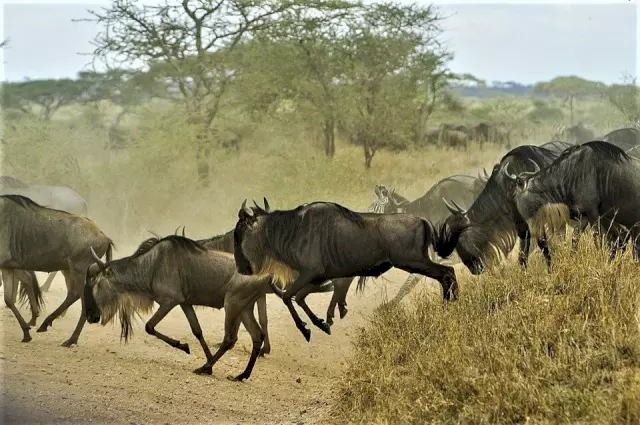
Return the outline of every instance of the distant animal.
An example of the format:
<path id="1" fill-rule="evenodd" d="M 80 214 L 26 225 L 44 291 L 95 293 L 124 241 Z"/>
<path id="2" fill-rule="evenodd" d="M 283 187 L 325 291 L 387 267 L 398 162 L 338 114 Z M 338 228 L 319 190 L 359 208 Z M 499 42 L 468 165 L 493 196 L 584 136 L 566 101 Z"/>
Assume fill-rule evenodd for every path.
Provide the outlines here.
<path id="1" fill-rule="evenodd" d="M 121 326 L 121 336 L 127 341 L 133 331 L 132 317 L 135 313 L 152 311 L 154 301 L 159 304 L 159 308 L 146 323 L 145 330 L 173 347 L 190 354 L 188 345 L 154 330 L 159 322 L 174 308 L 179 305 L 187 318 L 193 333 L 200 343 L 207 359 L 203 366 L 193 371 L 197 374 L 212 374 L 212 367 L 237 342 L 239 326 L 241 322 L 251 336 L 253 345 L 249 361 L 244 371 L 239 375 L 227 378 L 236 381 L 241 381 L 250 377 L 263 342 L 264 334 L 253 314 L 255 302 L 269 289 L 270 276 L 243 276 L 237 272 L 233 256 L 219 251 L 208 250 L 196 241 L 176 235 L 171 235 L 161 239 L 151 238 L 143 242 L 133 255 L 104 263 L 91 249 L 95 263 L 87 268 L 83 299 L 88 323 L 108 324 L 118 312 Z M 216 353 L 212 354 L 204 338 L 203 333 L 193 307 L 195 304 L 225 310 L 225 335 L 222 343 Z"/>
<path id="2" fill-rule="evenodd" d="M 578 144 L 593 140 L 596 138 L 595 133 L 591 130 L 587 128 L 581 123 L 568 127 L 565 125 L 561 125 L 555 128 L 555 133 L 553 136 L 554 139 L 562 139 L 567 140 L 572 143 Z"/>
<path id="3" fill-rule="evenodd" d="M 24 196 L 43 206 L 54 209 L 68 212 L 83 217 L 88 217 L 88 207 L 86 201 L 76 192 L 72 189 L 66 186 L 29 185 L 11 176 L 0 176 L 0 195 L 7 195 L 11 194 Z M 57 271 L 53 271 L 47 278 L 41 289 L 44 293 L 48 291 Z M 15 304 L 15 297 L 13 301 Z"/>
<path id="4" fill-rule="evenodd" d="M 461 130 L 465 130 L 464 126 L 459 126 L 455 127 L 449 124 L 442 124 L 439 130 L 439 140 L 442 145 L 448 148 L 461 148 L 466 150 L 468 146 L 468 142 L 469 138 L 466 132 Z"/>
<path id="5" fill-rule="evenodd" d="M 481 142 L 481 143 L 489 141 L 490 137 L 491 126 L 487 123 L 482 122 L 471 128 L 470 134 L 470 138 L 477 141 Z"/>
<path id="6" fill-rule="evenodd" d="M 454 175 L 441 180 L 435 184 L 421 197 L 415 200 L 411 201 L 396 193 L 393 188 L 389 189 L 379 184 L 374 189 L 377 198 L 368 210 L 372 212 L 388 214 L 397 213 L 404 213 L 427 219 L 434 222 L 446 219 L 450 213 L 446 205 L 441 202 L 443 198 L 453 200 L 462 205 L 471 205 L 483 189 L 489 176 L 484 169 L 484 177 L 478 172 L 478 178 L 465 175 Z M 422 277 L 411 274 L 406 280 L 396 295 L 390 302 L 394 303 L 399 302 L 415 287 Z M 430 258 L 438 262 L 435 251 L 430 247 Z M 453 263 L 459 262 L 454 259 Z"/>
<path id="7" fill-rule="evenodd" d="M 538 166 L 544 167 L 558 157 L 560 153 L 530 145 L 523 145 L 510 150 L 493 169 L 485 187 L 467 210 L 454 201 L 444 201 L 451 214 L 438 226 L 439 241 L 435 244 L 439 257 L 448 258 L 455 251 L 468 269 L 474 274 L 478 274 L 510 253 L 515 244 L 516 237 L 520 239 L 519 262 L 522 267 L 526 267 L 530 250 L 530 233 L 526 222 L 519 214 L 514 200 L 515 184 L 512 180 L 506 177 L 502 170 L 507 164 L 516 173 L 530 172 Z M 538 239 L 538 244 L 550 268 L 551 260 L 546 240 Z M 532 159 L 536 165 L 532 167 Z"/>
<path id="8" fill-rule="evenodd" d="M 282 298 L 299 330 L 309 342 L 311 332 L 301 320 L 291 301 L 292 296 L 309 283 L 318 285 L 333 278 L 379 276 L 394 266 L 410 273 L 419 273 L 438 280 L 442 287 L 444 300 L 457 299 L 457 284 L 454 268 L 435 263 L 429 258 L 428 247 L 437 241 L 434 227 L 428 220 L 404 214 L 390 214 L 356 213 L 338 204 L 329 202 L 315 202 L 303 205 L 291 210 L 261 211 L 248 211 L 245 200 L 240 208 L 234 234 L 234 255 L 239 273 L 250 275 L 271 275 L 282 283 L 284 290 L 272 283 L 273 291 Z"/>
<path id="9" fill-rule="evenodd" d="M 602 140 L 612 144 L 624 150 L 627 154 L 636 158 L 640 159 L 640 130 L 632 127 L 623 128 L 612 131 L 602 137 Z"/>
<path id="10" fill-rule="evenodd" d="M 65 277 L 67 288 L 67 296 L 61 305 L 44 320 L 37 331 L 45 332 L 55 319 L 81 298 L 86 269 L 93 261 L 89 247 L 93 246 L 99 255 L 106 255 L 109 260 L 112 254 L 113 242 L 89 219 L 65 212 L 41 206 L 30 199 L 19 195 L 1 195 L 0 200 L 0 266 L 2 270 L 5 287 L 5 300 L 11 308 L 23 331 L 23 342 L 31 341 L 30 328 L 14 306 L 9 294 L 13 294 L 17 269 L 35 271 L 48 272 L 60 270 Z M 84 315 L 81 314 L 77 325 L 71 337 L 61 345 L 67 347 L 76 344 L 85 322 Z"/>
<path id="11" fill-rule="evenodd" d="M 571 220 L 579 221 L 581 230 L 588 225 L 594 226 L 597 234 L 603 228 L 612 231 L 608 234 L 612 258 L 621 245 L 628 241 L 629 237 L 633 240 L 634 252 L 637 258 L 639 247 L 638 243 L 640 215 L 640 161 L 631 157 L 619 147 L 603 141 L 591 141 L 567 150 L 547 167 L 543 168 L 539 167 L 537 172 L 530 174 L 511 174 L 505 169 L 505 175 L 515 183 L 517 189 L 515 197 L 518 211 L 535 235 L 549 228 L 554 229 Z"/>
<path id="12" fill-rule="evenodd" d="M 549 150 L 553 152 L 561 153 L 561 152 L 570 147 L 575 146 L 575 145 L 567 142 L 559 141 L 553 141 L 542 144 L 538 147 Z"/>

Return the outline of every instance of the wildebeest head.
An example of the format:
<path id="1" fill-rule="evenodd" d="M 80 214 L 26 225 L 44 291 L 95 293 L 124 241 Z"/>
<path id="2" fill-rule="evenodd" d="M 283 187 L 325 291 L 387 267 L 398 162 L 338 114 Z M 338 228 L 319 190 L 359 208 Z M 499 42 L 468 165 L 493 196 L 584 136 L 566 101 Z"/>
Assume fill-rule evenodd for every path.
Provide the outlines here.
<path id="1" fill-rule="evenodd" d="M 128 292 L 122 282 L 137 280 L 138 276 L 132 275 L 126 271 L 119 270 L 117 264 L 127 259 L 121 259 L 106 263 L 101 260 L 92 248 L 90 248 L 91 254 L 95 262 L 88 267 L 86 272 L 84 292 L 85 315 L 88 322 L 92 324 L 100 322 L 103 326 L 110 322 L 118 312 L 121 328 L 121 336 L 126 341 L 133 332 L 132 319 L 134 312 L 147 312 L 152 310 L 153 301 Z M 159 242 L 159 238 L 150 238 L 143 242 L 131 258 L 147 252 Z"/>
<path id="2" fill-rule="evenodd" d="M 264 244 L 260 236 L 260 228 L 262 220 L 271 213 L 267 198 L 264 198 L 264 208 L 259 207 L 257 204 L 249 210 L 246 205 L 246 198 L 243 202 L 238 214 L 238 221 L 234 230 L 234 255 L 238 272 L 245 275 L 251 275 L 257 273 L 259 268 L 265 259 Z"/>

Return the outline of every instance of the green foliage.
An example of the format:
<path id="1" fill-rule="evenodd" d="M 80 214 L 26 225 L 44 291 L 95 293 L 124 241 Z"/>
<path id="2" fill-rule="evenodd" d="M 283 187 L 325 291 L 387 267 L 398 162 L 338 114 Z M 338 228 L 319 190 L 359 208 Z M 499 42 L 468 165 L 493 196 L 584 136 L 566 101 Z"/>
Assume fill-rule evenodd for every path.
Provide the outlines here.
<path id="1" fill-rule="evenodd" d="M 85 91 L 87 87 L 83 82 L 70 79 L 47 79 L 45 80 L 36 80 L 17 83 L 2 83 L 2 90 L 4 98 L 3 107 L 17 109 L 27 113 L 31 113 L 35 114 L 48 121 L 56 111 L 61 107 L 69 104 L 78 100 Z"/>
<path id="2" fill-rule="evenodd" d="M 599 96 L 605 86 L 603 83 L 588 80 L 575 76 L 559 76 L 548 82 L 542 82 L 535 85 L 533 91 L 535 93 L 548 95 L 562 98 L 569 107 L 571 124 L 573 125 L 574 119 L 574 101 L 577 99 L 583 99 L 587 97 Z"/>
<path id="3" fill-rule="evenodd" d="M 563 111 L 559 108 L 551 106 L 546 101 L 539 99 L 533 99 L 533 105 L 534 109 L 528 112 L 527 115 L 528 120 L 534 123 L 549 122 L 559 122 L 563 119 L 564 115 Z"/>
<path id="4" fill-rule="evenodd" d="M 618 110 L 630 123 L 640 123 L 640 88 L 637 84 L 636 79 L 627 77 L 627 82 L 624 84 L 614 84 L 603 90 L 604 96 L 614 108 Z"/>

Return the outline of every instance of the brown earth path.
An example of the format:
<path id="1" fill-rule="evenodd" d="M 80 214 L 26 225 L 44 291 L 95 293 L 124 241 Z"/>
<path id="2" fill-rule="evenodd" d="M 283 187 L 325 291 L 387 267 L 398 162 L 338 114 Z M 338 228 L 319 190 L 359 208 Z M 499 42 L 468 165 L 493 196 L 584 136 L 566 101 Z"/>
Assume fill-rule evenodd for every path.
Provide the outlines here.
<path id="1" fill-rule="evenodd" d="M 355 281 L 348 296 L 349 313 L 342 321 L 337 317 L 330 336 L 313 326 L 311 342 L 307 343 L 295 327 L 283 303 L 272 295 L 268 296 L 269 329 L 272 347 L 272 354 L 258 360 L 251 378 L 243 383 L 230 382 L 225 377 L 242 371 L 248 360 L 252 340 L 242 326 L 237 345 L 214 366 L 213 376 L 198 376 L 191 372 L 204 363 L 204 355 L 181 310 L 175 308 L 156 328 L 190 345 L 190 356 L 145 333 L 143 322 L 137 321 L 133 338 L 127 345 L 119 341 L 119 326 L 85 325 L 78 345 L 68 349 L 59 345 L 71 335 L 81 309 L 79 301 L 45 333 L 32 332 L 33 341 L 21 344 L 22 333 L 11 311 L 0 301 L 1 344 L 0 361 L 2 395 L 0 423 L 151 424 L 324 424 L 335 393 L 335 384 L 351 348 L 351 339 L 357 328 L 382 300 L 386 292 L 392 298 L 408 274 L 394 268 L 381 278 L 368 283 L 364 295 L 355 294 Z M 223 310 L 197 308 L 197 314 L 209 345 L 223 340 Z M 45 298 L 47 305 L 38 320 L 38 325 L 63 299 L 66 292 L 62 276 L 58 274 Z M 331 294 L 311 294 L 308 299 L 312 309 L 324 317 Z M 424 280 L 413 292 L 440 289 L 436 281 Z M 38 272 L 41 284 L 46 275 Z M 28 319 L 27 308 L 20 309 Z"/>

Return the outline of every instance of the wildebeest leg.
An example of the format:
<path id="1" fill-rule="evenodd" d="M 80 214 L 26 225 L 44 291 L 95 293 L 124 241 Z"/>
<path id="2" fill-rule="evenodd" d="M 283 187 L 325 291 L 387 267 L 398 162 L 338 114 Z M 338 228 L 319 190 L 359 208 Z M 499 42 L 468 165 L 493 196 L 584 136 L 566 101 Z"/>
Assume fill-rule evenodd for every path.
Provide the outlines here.
<path id="1" fill-rule="evenodd" d="M 524 269 L 526 269 L 528 265 L 528 259 L 530 252 L 531 239 L 531 235 L 528 228 L 525 226 L 518 229 L 519 245 L 518 262 L 520 266 Z"/>
<path id="2" fill-rule="evenodd" d="M 316 292 L 316 288 L 321 291 L 323 288 L 319 285 L 308 284 L 295 294 L 295 298 L 296 302 L 300 305 L 310 319 L 312 323 L 326 333 L 330 335 L 331 333 L 330 329 L 330 325 L 322 319 L 316 316 L 306 303 L 306 297 L 309 293 Z"/>
<path id="3" fill-rule="evenodd" d="M 346 315 L 348 311 L 347 308 L 346 298 L 351 284 L 355 278 L 348 277 L 350 278 L 341 278 L 333 280 L 334 290 L 327 312 L 327 323 L 331 326 L 333 323 L 334 314 L 336 305 L 338 306 L 340 317 L 342 320 Z"/>
<path id="4" fill-rule="evenodd" d="M 258 356 L 264 339 L 264 335 L 253 314 L 253 307 L 249 309 L 245 309 L 241 316 L 242 323 L 250 335 L 252 340 L 252 350 L 249 361 L 244 371 L 239 375 L 235 377 L 229 375 L 227 378 L 233 381 L 242 381 L 249 378 L 255 365 Z"/>
<path id="5" fill-rule="evenodd" d="M 14 270 L 2 269 L 2 275 L 5 287 L 4 292 L 4 299 L 6 304 L 11 310 L 18 321 L 23 332 L 23 338 L 22 342 L 28 342 L 32 339 L 29 332 L 30 328 L 29 326 L 23 318 L 12 300 L 12 296 L 14 292 L 17 293 L 17 283 L 15 280 L 15 274 Z"/>
<path id="6" fill-rule="evenodd" d="M 413 274 L 410 274 L 396 295 L 388 304 L 395 304 L 401 301 L 417 284 L 422 278 L 421 276 L 417 276 Z"/>
<path id="7" fill-rule="evenodd" d="M 30 305 L 31 314 L 31 318 L 27 325 L 32 326 L 36 325 L 37 316 L 38 318 L 40 313 L 39 302 L 38 297 L 34 291 L 38 284 L 37 280 L 35 280 L 35 273 L 24 271 L 28 278 L 27 281 L 23 283 Z"/>
<path id="8" fill-rule="evenodd" d="M 208 361 L 212 358 L 212 354 L 203 336 L 203 333 L 196 315 L 192 305 L 188 304 L 180 304 L 181 307 L 188 321 L 192 331 L 193 335 L 197 338 L 201 345 Z M 182 344 L 186 347 L 186 351 L 189 355 L 190 350 L 189 349 L 188 344 Z"/>
<path id="9" fill-rule="evenodd" d="M 85 302 L 84 297 L 81 296 L 82 292 L 78 296 L 81 301 L 81 308 L 79 320 L 71 336 L 68 340 L 61 344 L 64 347 L 70 347 L 74 344 L 77 344 L 78 339 L 83 328 L 86 322 L 85 307 Z M 81 292 L 83 288 L 84 276 L 80 273 L 74 271 L 70 272 L 64 271 L 63 274 L 67 282 L 71 282 L 71 286 L 69 286 L 69 293 L 74 293 L 79 289 Z"/>
<path id="10" fill-rule="evenodd" d="M 402 264 L 393 264 L 397 267 L 410 273 L 418 273 L 436 280 L 441 284 L 443 292 L 443 299 L 446 301 L 457 300 L 458 294 L 458 286 L 455 274 L 455 270 L 451 267 L 435 263 L 427 259 L 423 262 L 410 262 Z"/>
<path id="11" fill-rule="evenodd" d="M 173 347 L 181 350 L 190 355 L 190 350 L 188 344 L 184 343 L 184 344 L 155 330 L 155 327 L 178 303 L 172 303 L 170 304 L 160 304 L 159 308 L 147 322 L 145 325 L 145 330 L 147 333 L 156 337 Z M 186 310 L 184 315 L 187 315 Z M 191 326 L 191 321 L 189 321 L 189 322 Z M 189 320 L 188 315 L 187 318 Z M 197 324 L 197 317 L 196 322 Z"/>
<path id="12" fill-rule="evenodd" d="M 49 273 L 49 274 L 46 280 L 41 288 L 41 291 L 46 292 L 49 290 L 53 280 L 57 273 L 57 271 L 56 271 Z"/>
<path id="13" fill-rule="evenodd" d="M 68 291 L 66 298 L 58 308 L 48 316 L 46 317 L 37 330 L 37 332 L 46 332 L 49 326 L 51 326 L 53 321 L 57 318 L 63 313 L 81 297 L 78 295 Z"/>
<path id="14" fill-rule="evenodd" d="M 291 300 L 292 295 L 296 293 L 306 284 L 310 282 L 309 278 L 300 274 L 296 280 L 286 292 L 279 287 L 271 280 L 270 284 L 274 293 L 283 300 L 289 311 L 292 318 L 298 329 L 303 335 L 307 341 L 310 341 L 311 332 L 310 331 L 300 317 L 295 309 Z"/>
<path id="15" fill-rule="evenodd" d="M 266 354 L 270 354 L 270 342 L 268 334 L 268 320 L 266 304 L 266 295 L 264 294 L 259 297 L 257 301 L 258 317 L 260 327 L 264 335 L 264 339 L 262 347 L 259 354 L 260 356 L 264 356 Z"/>
<path id="16" fill-rule="evenodd" d="M 199 368 L 192 371 L 197 374 L 212 374 L 212 366 L 229 350 L 234 346 L 237 341 L 238 330 L 241 322 L 240 315 L 238 311 L 239 307 L 233 303 L 225 303 L 225 335 L 222 343 L 212 358 L 207 361 L 204 365 Z"/>
<path id="17" fill-rule="evenodd" d="M 539 248 L 542 252 L 543 256 L 544 256 L 548 272 L 550 272 L 551 268 L 551 257 L 549 248 L 548 243 L 546 237 L 545 237 L 537 239 L 537 243 Z"/>

